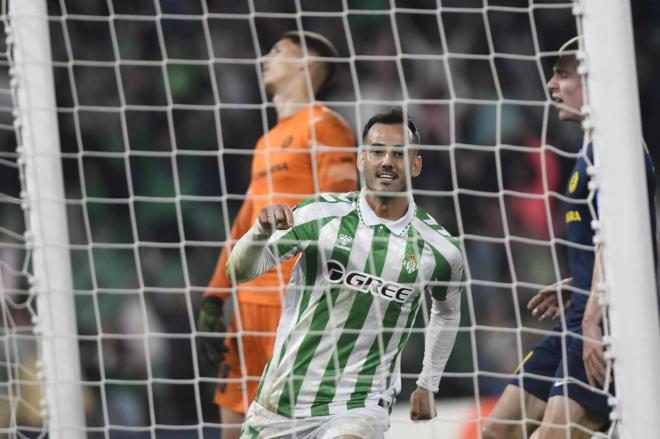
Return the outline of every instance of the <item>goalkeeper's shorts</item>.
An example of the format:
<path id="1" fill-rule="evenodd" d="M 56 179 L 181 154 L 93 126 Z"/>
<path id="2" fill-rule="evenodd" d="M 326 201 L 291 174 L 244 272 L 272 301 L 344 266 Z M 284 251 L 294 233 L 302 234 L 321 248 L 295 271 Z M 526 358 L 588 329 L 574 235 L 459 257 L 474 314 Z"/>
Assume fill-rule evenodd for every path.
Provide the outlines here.
<path id="1" fill-rule="evenodd" d="M 238 413 L 246 413 L 250 404 L 255 398 L 262 373 L 266 364 L 272 355 L 275 341 L 275 337 L 280 317 L 281 307 L 276 305 L 268 305 L 245 302 L 239 302 L 238 306 L 240 311 L 241 325 L 243 331 L 253 331 L 262 333 L 264 335 L 243 335 L 240 339 L 243 348 L 239 350 L 239 337 L 235 336 L 227 337 L 225 343 L 228 350 L 220 367 L 220 376 L 222 380 L 216 387 L 214 398 L 214 402 L 220 406 Z M 239 326 L 235 316 L 230 326 L 229 332 L 237 333 Z M 247 376 L 244 378 L 241 367 L 241 355 L 242 351 Z"/>
<path id="2" fill-rule="evenodd" d="M 552 330 L 558 333 L 546 338 L 530 352 L 519 368 L 518 373 L 522 372 L 522 377 L 514 377 L 510 383 L 523 388 L 527 392 L 545 401 L 554 396 L 566 396 L 578 403 L 590 413 L 597 415 L 605 420 L 609 420 L 610 408 L 607 402 L 609 396 L 614 394 L 614 386 L 612 382 L 607 391 L 591 387 L 588 382 L 582 357 L 583 351 L 583 344 L 580 338 L 567 333 L 562 336 L 561 327 L 557 327 Z M 562 340 L 565 340 L 566 361 L 563 361 L 562 346 Z M 580 328 L 568 328 L 573 333 L 580 331 Z M 532 377 L 538 374 L 542 377 Z M 605 427 L 609 427 L 609 421 Z"/>
<path id="3" fill-rule="evenodd" d="M 354 435 L 366 439 L 382 439 L 389 426 L 389 414 L 387 409 L 379 406 L 372 408 L 357 408 L 326 416 L 317 416 L 302 418 L 292 418 L 279 415 L 268 410 L 258 403 L 253 401 L 247 414 L 246 419 L 241 430 L 241 439 L 267 438 L 312 439 L 329 439 L 344 435 Z"/>

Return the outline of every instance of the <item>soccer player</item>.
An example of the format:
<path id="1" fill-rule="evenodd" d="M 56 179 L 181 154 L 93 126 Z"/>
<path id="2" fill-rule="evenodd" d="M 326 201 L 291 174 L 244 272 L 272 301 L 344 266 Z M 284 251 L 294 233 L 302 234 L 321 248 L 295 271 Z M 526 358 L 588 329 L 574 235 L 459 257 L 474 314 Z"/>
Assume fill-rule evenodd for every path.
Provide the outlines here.
<path id="1" fill-rule="evenodd" d="M 564 308 L 567 335 L 561 336 L 561 325 L 553 329 L 558 333 L 545 339 L 529 353 L 519 370 L 524 376 L 512 379 L 497 404 L 483 430 L 483 438 L 521 438 L 525 429 L 528 438 L 588 438 L 592 435 L 586 431 L 599 431 L 609 424 L 608 394 L 614 393 L 614 385 L 604 388 L 607 382 L 606 365 L 602 349 L 601 308 L 592 287 L 602 280 L 601 251 L 593 248 L 592 212 L 598 213 L 598 193 L 590 198 L 588 167 L 593 164 L 593 144 L 589 144 L 581 149 L 566 189 L 566 235 L 569 242 L 567 253 L 570 272 L 572 277 L 542 290 L 529 301 L 528 306 L 534 316 L 541 320 L 560 317 Z M 580 123 L 582 119 L 579 110 L 583 102 L 582 80 L 578 72 L 575 52 L 578 48 L 578 37 L 574 37 L 559 49 L 560 56 L 554 68 L 554 72 L 547 85 L 551 97 L 557 104 L 560 120 Z M 655 183 L 651 158 L 645 150 L 647 182 L 653 234 L 651 238 L 655 242 L 655 224 L 654 203 Z M 586 336 L 584 344 L 579 334 Z M 546 379 L 536 378 L 530 375 L 539 375 Z M 589 388 L 589 384 L 600 389 Z"/>
<path id="2" fill-rule="evenodd" d="M 263 374 L 256 400 L 250 407 L 241 437 L 382 438 L 389 425 L 389 411 L 400 389 L 400 356 L 426 292 L 431 294 L 432 310 L 427 330 L 423 367 L 411 399 L 411 419 L 430 419 L 435 416 L 433 393 L 437 391 L 443 370 L 454 343 L 460 317 L 460 284 L 463 272 L 462 254 L 458 242 L 430 216 L 415 204 L 410 191 L 409 178 L 419 176 L 423 163 L 414 146 L 420 141 L 415 125 L 398 111 L 373 116 L 364 127 L 362 148 L 358 155 L 358 164 L 365 186 L 361 192 L 322 194 L 299 203 L 292 211 L 286 204 L 274 204 L 262 209 L 254 226 L 239 241 L 229 256 L 227 270 L 241 280 L 252 279 L 281 261 L 298 256 L 291 283 L 285 296 L 274 352 Z"/>
<path id="3" fill-rule="evenodd" d="M 315 94 L 323 90 L 333 77 L 335 64 L 319 58 L 337 57 L 336 49 L 326 38 L 316 33 L 291 31 L 284 34 L 265 57 L 262 67 L 264 84 L 276 107 L 278 123 L 257 142 L 252 164 L 251 179 L 246 198 L 232 226 L 230 240 L 237 240 L 253 225 L 262 207 L 272 203 L 285 203 L 292 206 L 307 196 L 323 191 L 351 191 L 357 188 L 355 140 L 350 127 L 340 116 L 314 100 Z M 293 260 L 266 272 L 257 279 L 241 284 L 238 288 L 235 313 L 228 332 L 247 331 L 262 334 L 242 336 L 240 344 L 236 337 L 230 337 L 223 341 L 220 337 L 198 337 L 200 351 L 219 371 L 220 378 L 227 378 L 234 381 L 219 383 L 213 401 L 220 406 L 221 416 L 224 423 L 241 425 L 246 409 L 256 394 L 259 377 L 272 353 L 284 286 L 288 283 Z M 204 295 L 199 315 L 198 330 L 204 332 L 227 332 L 222 306 L 232 288 L 232 282 L 225 272 L 228 248 L 222 250 L 214 274 Z M 238 437 L 240 430 L 236 428 L 223 428 L 222 437 L 228 439 Z M 247 376 L 255 377 L 244 389 L 242 365 Z M 241 366 L 240 355 L 241 350 L 245 360 Z"/>

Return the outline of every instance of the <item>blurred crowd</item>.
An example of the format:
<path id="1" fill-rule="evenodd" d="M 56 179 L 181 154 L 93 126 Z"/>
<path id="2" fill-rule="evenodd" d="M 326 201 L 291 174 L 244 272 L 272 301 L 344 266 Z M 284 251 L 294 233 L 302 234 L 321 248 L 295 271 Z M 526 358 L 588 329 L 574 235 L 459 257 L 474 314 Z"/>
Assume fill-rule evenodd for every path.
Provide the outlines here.
<path id="1" fill-rule="evenodd" d="M 552 326 L 533 321 L 524 306 L 538 288 L 565 277 L 562 212 L 559 198 L 583 138 L 578 126 L 559 124 L 544 87 L 552 66 L 552 53 L 577 32 L 570 1 L 492 0 L 359 0 L 339 2 L 295 1 L 64 1 L 48 3 L 59 124 L 79 333 L 89 426 L 118 425 L 144 427 L 155 424 L 193 425 L 219 421 L 210 400 L 215 372 L 193 360 L 191 336 L 201 295 L 211 275 L 221 246 L 249 182 L 250 152 L 259 137 L 275 122 L 273 109 L 259 80 L 259 59 L 285 30 L 297 29 L 317 31 L 332 40 L 339 50 L 338 77 L 320 99 L 347 119 L 357 134 L 373 113 L 402 106 L 420 128 L 425 172 L 414 182 L 418 202 L 454 234 L 462 238 L 468 262 L 469 282 L 464 295 L 460 333 L 438 397 L 498 395 L 506 380 L 496 375 L 511 373 L 537 336 L 533 330 Z M 660 87 L 655 79 L 660 51 L 660 8 L 649 0 L 633 2 L 638 70 L 644 133 L 654 156 L 660 140 Z M 22 211 L 13 202 L 0 204 L 2 266 L 18 266 L 24 257 L 3 243 L 14 242 L 7 232 L 23 233 Z M 404 399 L 414 387 L 414 377 L 421 369 L 423 332 L 413 335 L 403 357 Z M 16 170 L 3 164 L 0 181 L 5 199 L 18 198 L 20 187 Z M 14 314 L 13 326 L 29 325 L 28 315 L 20 309 L 21 295 L 14 294 L 2 313 Z M 16 143 L 11 129 L 0 130 L 3 158 L 12 157 Z M 420 314 L 418 328 L 423 328 L 427 316 Z"/>

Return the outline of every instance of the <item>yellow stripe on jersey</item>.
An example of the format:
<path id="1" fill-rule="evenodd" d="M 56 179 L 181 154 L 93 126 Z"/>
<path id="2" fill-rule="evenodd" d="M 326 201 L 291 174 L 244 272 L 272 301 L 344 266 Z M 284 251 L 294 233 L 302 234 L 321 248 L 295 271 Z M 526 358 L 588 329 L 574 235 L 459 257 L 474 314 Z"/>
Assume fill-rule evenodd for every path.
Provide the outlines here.
<path id="1" fill-rule="evenodd" d="M 513 372 L 513 374 L 517 374 L 526 362 L 532 357 L 533 353 L 533 351 L 530 351 L 525 357 L 521 363 L 519 364 Z"/>

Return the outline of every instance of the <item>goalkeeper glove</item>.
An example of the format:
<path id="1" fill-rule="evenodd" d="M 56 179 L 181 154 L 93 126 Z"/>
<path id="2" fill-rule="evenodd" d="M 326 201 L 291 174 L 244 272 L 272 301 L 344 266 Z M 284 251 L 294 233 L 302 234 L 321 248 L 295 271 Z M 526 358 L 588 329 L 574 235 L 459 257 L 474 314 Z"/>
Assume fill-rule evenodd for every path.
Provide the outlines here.
<path id="1" fill-rule="evenodd" d="M 223 313 L 223 302 L 216 297 L 210 296 L 203 299 L 200 310 L 198 321 L 198 328 L 199 332 L 219 333 L 227 332 L 227 328 Z M 197 345 L 198 351 L 212 367 L 217 367 L 222 361 L 227 350 L 225 345 L 223 336 L 207 336 L 197 335 Z"/>

